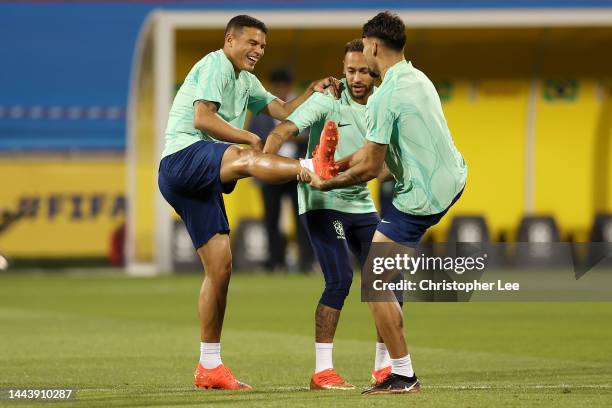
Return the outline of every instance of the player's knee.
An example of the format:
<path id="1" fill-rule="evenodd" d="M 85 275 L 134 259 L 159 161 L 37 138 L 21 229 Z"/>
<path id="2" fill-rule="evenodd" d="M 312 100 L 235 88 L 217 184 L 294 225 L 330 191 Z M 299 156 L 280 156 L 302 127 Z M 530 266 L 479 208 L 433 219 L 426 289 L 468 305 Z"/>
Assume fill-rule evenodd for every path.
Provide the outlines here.
<path id="1" fill-rule="evenodd" d="M 320 299 L 320 303 L 324 305 L 338 310 L 342 309 L 345 301 L 350 291 L 351 284 L 352 280 L 344 280 L 337 284 L 332 287 L 326 285 L 325 289 Z"/>
<path id="2" fill-rule="evenodd" d="M 236 165 L 240 173 L 244 175 L 250 175 L 253 166 L 254 166 L 257 159 L 260 154 L 252 149 L 241 149 L 238 154 L 238 158 L 236 161 Z"/>
<path id="3" fill-rule="evenodd" d="M 390 313 L 388 308 L 389 302 L 368 302 L 368 306 L 375 317 L 375 319 L 377 315 L 386 315 L 385 327 L 402 332 L 404 327 L 403 316 L 401 312 L 401 307 L 399 307 L 396 314 L 395 310 Z"/>
<path id="4" fill-rule="evenodd" d="M 226 256 L 221 256 L 211 262 L 207 262 L 204 268 L 204 272 L 207 277 L 213 280 L 222 282 L 224 281 L 228 281 L 231 275 L 232 269 L 232 259 L 230 254 Z"/>

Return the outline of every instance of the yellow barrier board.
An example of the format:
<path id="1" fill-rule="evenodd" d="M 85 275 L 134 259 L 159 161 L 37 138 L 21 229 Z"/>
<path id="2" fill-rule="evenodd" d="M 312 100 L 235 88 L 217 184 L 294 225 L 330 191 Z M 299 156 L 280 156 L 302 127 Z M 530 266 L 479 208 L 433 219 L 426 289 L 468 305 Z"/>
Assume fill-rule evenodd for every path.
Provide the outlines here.
<path id="1" fill-rule="evenodd" d="M 0 191 L 0 210 L 5 216 L 22 213 L 17 219 L 0 233 L 0 252 L 11 257 L 96 257 L 108 255 L 111 233 L 124 222 L 126 206 L 125 191 L 125 167 L 122 157 L 109 159 L 70 160 L 48 159 L 1 160 L 0 166 L 3 182 Z"/>

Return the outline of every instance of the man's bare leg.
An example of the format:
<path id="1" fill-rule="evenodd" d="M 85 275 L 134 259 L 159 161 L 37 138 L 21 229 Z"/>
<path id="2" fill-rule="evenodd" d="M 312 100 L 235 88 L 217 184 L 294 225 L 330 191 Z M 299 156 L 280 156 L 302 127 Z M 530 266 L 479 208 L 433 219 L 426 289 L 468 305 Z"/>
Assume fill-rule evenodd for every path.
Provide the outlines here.
<path id="1" fill-rule="evenodd" d="M 316 309 L 315 316 L 315 341 L 318 343 L 332 343 L 334 338 L 341 311 L 324 305 L 319 303 Z"/>
<path id="2" fill-rule="evenodd" d="M 265 154 L 249 148 L 243 148 L 236 145 L 228 147 L 222 158 L 220 176 L 223 183 L 234 181 L 243 178 L 253 176 L 267 183 L 273 184 L 284 183 L 296 179 L 301 170 L 301 166 L 298 160 L 288 158 L 271 154 Z"/>
<path id="3" fill-rule="evenodd" d="M 315 341 L 318 343 L 332 343 L 333 341 L 339 320 L 341 311 L 319 303 L 317 306 L 315 313 Z M 377 329 L 377 342 L 385 344 L 383 340 Z"/>
<path id="4" fill-rule="evenodd" d="M 379 338 L 384 339 L 386 348 L 390 357 L 391 367 L 390 373 L 384 373 L 382 369 L 379 376 L 375 370 L 372 376 L 372 382 L 373 386 L 361 393 L 369 395 L 395 393 L 410 393 L 419 392 L 420 384 L 414 372 L 411 359 L 406 342 L 403 329 L 403 316 L 401 306 L 392 294 L 387 297 L 394 301 L 376 302 L 368 302 L 369 306 L 374 318 Z M 395 243 L 382 233 L 376 231 L 373 238 L 372 243 L 386 242 L 390 244 Z M 387 252 L 395 252 L 391 245 Z M 402 247 L 402 251 L 406 253 L 406 247 Z M 409 250 L 411 256 L 413 251 Z"/>
<path id="5" fill-rule="evenodd" d="M 370 302 L 369 305 L 379 331 L 384 339 L 391 358 L 399 358 L 408 354 L 408 350 L 403 331 L 403 318 L 402 311 L 398 302 Z"/>
<path id="6" fill-rule="evenodd" d="M 311 381 L 311 388 L 318 389 L 317 384 L 320 380 L 319 376 L 326 374 L 328 370 L 333 369 L 333 342 L 341 311 L 319 303 L 315 312 L 315 368 L 313 377 Z"/>
<path id="7" fill-rule="evenodd" d="M 369 306 L 374 318 L 379 338 L 383 339 L 391 358 L 395 359 L 403 357 L 409 353 L 404 334 L 403 325 L 403 313 L 399 304 L 396 300 L 395 302 L 369 302 Z M 393 241 L 378 231 L 376 231 L 373 238 L 373 242 L 386 242 L 393 243 Z"/>
<path id="8" fill-rule="evenodd" d="M 221 358 L 221 346 L 220 341 L 226 305 L 227 294 L 231 272 L 231 255 L 229 235 L 217 233 L 205 244 L 196 250 L 204 267 L 205 273 L 198 300 L 198 315 L 200 322 L 201 352 L 200 361 L 194 375 L 194 385 L 200 389 L 227 389 L 238 390 L 251 389 L 251 386 L 238 381 L 222 363 Z"/>
<path id="9" fill-rule="evenodd" d="M 379 329 L 376 329 L 377 337 L 377 342 L 382 343 L 384 343 L 384 341 L 379 331 L 377 330 Z"/>
<path id="10" fill-rule="evenodd" d="M 356 388 L 336 372 L 333 368 L 332 358 L 333 342 L 341 311 L 337 309 L 318 303 L 315 314 L 315 343 L 316 363 L 315 372 L 311 378 L 310 389 L 335 389 L 350 390 Z"/>
<path id="11" fill-rule="evenodd" d="M 226 297 L 230 279 L 232 258 L 231 253 L 229 235 L 225 234 L 217 234 L 204 245 L 197 250 L 205 270 L 205 277 L 201 289 L 198 305 L 198 309 L 201 326 L 201 336 L 202 342 L 219 343 L 226 304 Z M 261 153 L 249 148 L 232 145 L 226 149 L 221 162 L 220 178 L 222 182 L 228 182 L 246 177 L 253 176 L 269 183 L 281 183 L 296 179 L 301 167 L 299 161 L 275 155 Z"/>
<path id="12" fill-rule="evenodd" d="M 204 245 L 196 250 L 199 256 L 205 269 L 205 276 L 200 291 L 198 305 L 198 312 L 201 329 L 201 341 L 208 343 L 219 343 L 220 339 L 226 305 L 226 300 L 231 272 L 231 263 L 232 259 L 230 245 L 229 235 L 225 234 L 216 234 Z"/>

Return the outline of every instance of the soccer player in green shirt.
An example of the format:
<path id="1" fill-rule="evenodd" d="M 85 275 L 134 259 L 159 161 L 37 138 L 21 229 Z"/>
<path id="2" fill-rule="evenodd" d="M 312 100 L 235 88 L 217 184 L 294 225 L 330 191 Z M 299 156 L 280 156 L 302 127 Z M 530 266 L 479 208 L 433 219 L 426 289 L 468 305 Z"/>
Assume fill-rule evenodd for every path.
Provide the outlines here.
<path id="1" fill-rule="evenodd" d="M 237 380 L 228 368 L 222 364 L 220 353 L 220 338 L 231 271 L 231 256 L 228 221 L 222 195 L 232 192 L 238 179 L 253 176 L 269 183 L 281 183 L 296 179 L 301 170 L 300 161 L 262 153 L 263 144 L 259 137 L 243 129 L 247 109 L 256 114 L 262 112 L 280 120 L 284 119 L 316 90 L 322 91 L 326 86 L 338 95 L 337 80 L 330 78 L 312 84 L 304 94 L 290 102 L 281 101 L 266 91 L 259 81 L 251 72 L 264 53 L 267 29 L 264 23 L 249 16 L 241 15 L 231 19 L 227 25 L 223 49 L 208 54 L 191 69 L 173 101 L 166 131 L 166 142 L 159 168 L 158 184 L 162 195 L 183 220 L 204 267 L 205 275 L 199 297 L 198 308 L 201 330 L 200 358 L 194 377 L 195 387 L 205 389 L 250 389 L 251 387 Z M 244 148 L 231 143 L 247 144 L 251 148 Z"/>
<path id="2" fill-rule="evenodd" d="M 398 16 L 384 12 L 377 15 L 363 26 L 364 55 L 371 73 L 382 76 L 382 84 L 369 99 L 367 105 L 367 141 L 361 149 L 339 163 L 341 174 L 325 181 L 313 173 L 309 173 L 310 186 L 326 191 L 362 183 L 378 176 L 385 162 L 395 181 L 393 206 L 379 224 L 373 239 L 374 243 L 398 243 L 415 246 L 429 227 L 436 224 L 460 196 L 466 183 L 467 169 L 464 159 L 453 143 L 442 109 L 439 97 L 432 82 L 420 71 L 405 60 L 404 49 L 406 38 L 404 24 Z M 415 392 L 421 388 L 414 372 L 403 331 L 403 317 L 399 302 L 369 302 L 378 331 L 384 340 L 391 358 L 391 374 L 363 394 Z"/>
<path id="3" fill-rule="evenodd" d="M 352 186 L 326 192 L 322 192 L 302 182 L 298 185 L 298 195 L 300 220 L 305 226 L 325 279 L 325 288 L 317 306 L 315 314 L 315 347 L 316 361 L 315 372 L 311 379 L 310 389 L 354 389 L 353 385 L 349 384 L 334 370 L 332 358 L 333 340 L 342 307 L 351 287 L 353 276 L 351 250 L 363 264 L 376 228 L 380 220 L 366 184 L 364 182 Z M 346 44 L 343 62 L 343 70 L 345 78 L 341 80 L 343 88 L 339 99 L 320 93 L 315 93 L 271 132 L 267 139 L 264 152 L 276 153 L 284 142 L 298 135 L 306 128 L 310 128 L 307 158 L 311 158 L 314 148 L 319 144 L 322 130 L 327 120 L 332 120 L 338 124 L 339 139 L 334 157 L 341 158 L 352 154 L 364 145 L 366 130 L 366 104 L 374 88 L 374 79 L 370 74 L 363 53 L 363 44 L 360 38 Z M 373 376 L 387 374 L 391 371 L 389 355 L 379 335 Z"/>

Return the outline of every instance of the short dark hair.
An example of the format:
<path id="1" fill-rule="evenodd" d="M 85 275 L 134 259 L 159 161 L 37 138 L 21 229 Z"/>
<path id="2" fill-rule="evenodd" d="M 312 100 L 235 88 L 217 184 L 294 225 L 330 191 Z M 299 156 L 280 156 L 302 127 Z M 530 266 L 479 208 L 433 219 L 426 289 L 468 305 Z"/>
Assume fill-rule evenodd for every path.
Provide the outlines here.
<path id="1" fill-rule="evenodd" d="M 364 25 L 362 31 L 363 37 L 374 37 L 380 39 L 389 48 L 393 50 L 400 51 L 404 48 L 406 41 L 406 37 L 405 26 L 403 22 L 397 15 L 387 11 L 378 14 Z"/>
<path id="2" fill-rule="evenodd" d="M 261 21 L 253 17 L 246 15 L 238 15 L 229 20 L 225 30 L 225 34 L 234 29 L 240 29 L 244 27 L 253 27 L 258 29 L 267 34 L 268 30 L 265 24 Z"/>
<path id="3" fill-rule="evenodd" d="M 278 68 L 270 72 L 269 79 L 270 83 L 292 83 L 293 81 L 293 77 L 292 73 L 288 70 L 284 68 Z"/>
<path id="4" fill-rule="evenodd" d="M 350 41 L 345 45 L 345 50 L 344 54 L 346 55 L 349 52 L 363 52 L 363 42 L 361 38 L 357 38 Z"/>

